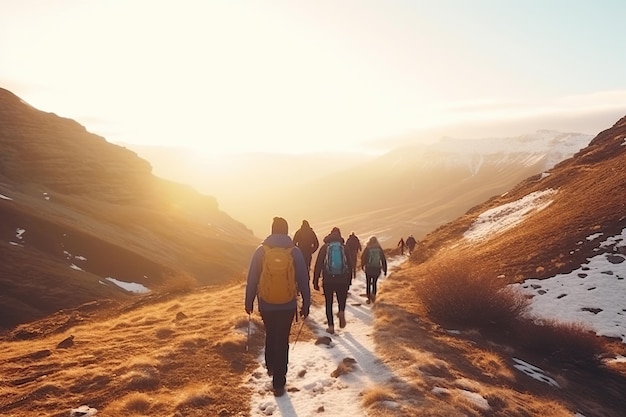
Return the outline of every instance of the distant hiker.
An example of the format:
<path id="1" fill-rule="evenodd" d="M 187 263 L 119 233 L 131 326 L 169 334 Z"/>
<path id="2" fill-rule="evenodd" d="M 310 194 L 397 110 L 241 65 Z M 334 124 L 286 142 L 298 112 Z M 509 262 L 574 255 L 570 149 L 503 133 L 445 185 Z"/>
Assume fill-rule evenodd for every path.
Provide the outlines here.
<path id="1" fill-rule="evenodd" d="M 400 241 L 398 242 L 397 247 L 399 247 L 401 251 L 401 255 L 405 254 L 404 253 L 405 246 L 405 242 L 403 238 L 401 237 Z"/>
<path id="2" fill-rule="evenodd" d="M 366 285 L 367 303 L 368 304 L 375 302 L 377 291 L 377 282 L 382 270 L 385 276 L 387 275 L 387 262 L 385 254 L 376 237 L 372 236 L 369 240 L 361 256 L 361 266 L 365 273 L 367 286 Z"/>
<path id="3" fill-rule="evenodd" d="M 327 332 L 333 334 L 334 332 L 333 303 L 334 295 L 336 294 L 338 306 L 338 314 L 339 324 L 342 329 L 346 326 L 345 311 L 351 272 L 351 266 L 349 259 L 345 252 L 344 240 L 340 232 L 340 228 L 334 227 L 329 234 L 323 240 L 324 244 L 320 247 L 314 268 L 313 286 L 315 290 L 319 291 L 319 280 L 321 275 L 323 279 L 322 285 L 324 291 L 326 310 L 326 314 L 328 325 Z"/>
<path id="4" fill-rule="evenodd" d="M 309 277 L 302 252 L 293 245 L 293 241 L 288 235 L 288 224 L 284 218 L 274 217 L 270 234 L 256 250 L 252 257 L 248 272 L 245 300 L 245 312 L 250 315 L 253 311 L 254 300 L 258 297 L 258 306 L 265 329 L 265 362 L 268 374 L 273 377 L 273 395 L 280 396 L 284 394 L 288 361 L 289 337 L 291 326 L 297 310 L 297 292 L 302 295 L 302 306 L 300 314 L 304 319 L 308 316 L 310 307 L 310 298 Z"/>
<path id="5" fill-rule="evenodd" d="M 358 254 L 362 249 L 360 241 L 353 231 L 349 236 L 345 244 L 351 266 L 350 273 L 350 285 L 353 278 L 354 280 L 356 273 L 356 268 L 357 264 Z"/>
<path id="6" fill-rule="evenodd" d="M 306 263 L 307 269 L 310 273 L 310 267 L 313 253 L 319 248 L 319 242 L 317 237 L 315 233 L 309 224 L 307 220 L 303 220 L 300 228 L 295 232 L 293 240 L 295 246 L 300 249 L 304 257 Z"/>
<path id="7" fill-rule="evenodd" d="M 414 238 L 412 234 L 407 238 L 406 242 L 407 248 L 408 246 L 409 255 L 412 253 L 417 243 L 416 239 Z"/>

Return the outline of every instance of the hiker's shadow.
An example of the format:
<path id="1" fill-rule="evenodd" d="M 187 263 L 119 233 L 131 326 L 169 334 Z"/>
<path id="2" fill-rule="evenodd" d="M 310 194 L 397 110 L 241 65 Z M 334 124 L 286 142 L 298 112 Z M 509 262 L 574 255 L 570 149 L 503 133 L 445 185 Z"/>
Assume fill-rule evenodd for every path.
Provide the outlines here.
<path id="1" fill-rule="evenodd" d="M 281 397 L 276 398 L 277 403 L 281 416 L 290 416 L 297 417 L 297 413 L 289 396 L 288 392 Z"/>
<path id="2" fill-rule="evenodd" d="M 363 307 L 362 305 L 356 306 L 348 305 L 345 310 L 350 314 L 351 318 L 361 321 L 365 325 L 369 327 L 373 326 L 373 319 L 371 310 Z"/>
<path id="3" fill-rule="evenodd" d="M 353 357 L 363 372 L 371 376 L 382 377 L 386 379 L 396 376 L 392 369 L 385 365 L 383 361 L 372 352 L 366 348 L 348 332 L 343 334 L 342 338 L 344 342 L 341 344 Z M 376 367 L 375 372 L 373 367 Z"/>

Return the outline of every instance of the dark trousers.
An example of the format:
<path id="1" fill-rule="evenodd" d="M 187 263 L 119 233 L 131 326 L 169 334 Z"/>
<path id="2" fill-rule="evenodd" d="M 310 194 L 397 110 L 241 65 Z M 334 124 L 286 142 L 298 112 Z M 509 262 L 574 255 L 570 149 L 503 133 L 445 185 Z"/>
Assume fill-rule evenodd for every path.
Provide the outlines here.
<path id="1" fill-rule="evenodd" d="M 301 250 L 304 258 L 307 269 L 308 270 L 310 276 L 310 268 L 312 260 L 312 253 L 306 252 L 303 250 Z"/>
<path id="2" fill-rule="evenodd" d="M 334 326 L 333 311 L 333 303 L 335 294 L 336 294 L 338 306 L 338 311 L 345 311 L 347 299 L 349 285 L 346 283 L 339 283 L 329 282 L 323 281 L 323 287 L 325 299 L 326 311 L 326 315 L 329 326 Z"/>
<path id="3" fill-rule="evenodd" d="M 348 255 L 348 259 L 350 266 L 350 285 L 352 281 L 356 276 L 357 269 L 358 251 L 351 251 L 347 253 Z"/>
<path id="4" fill-rule="evenodd" d="M 273 373 L 273 388 L 283 388 L 286 383 L 286 375 L 288 367 L 289 336 L 291 327 L 295 314 L 295 309 L 284 310 L 268 311 L 261 312 L 261 316 L 264 324 L 266 333 L 265 342 L 265 360 L 266 366 L 269 372 Z"/>
<path id="5" fill-rule="evenodd" d="M 367 285 L 366 286 L 366 295 L 369 300 L 371 295 L 376 296 L 377 292 L 377 282 L 379 277 L 381 273 L 381 269 L 375 268 L 373 269 L 367 268 L 365 269 L 366 281 Z"/>

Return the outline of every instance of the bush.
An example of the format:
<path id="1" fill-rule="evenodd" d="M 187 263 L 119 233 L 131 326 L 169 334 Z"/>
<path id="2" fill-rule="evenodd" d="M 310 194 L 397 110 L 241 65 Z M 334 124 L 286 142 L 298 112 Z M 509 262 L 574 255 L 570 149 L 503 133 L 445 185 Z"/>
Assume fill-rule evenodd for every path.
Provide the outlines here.
<path id="1" fill-rule="evenodd" d="M 516 338 L 520 346 L 528 350 L 549 358 L 556 362 L 574 364 L 578 366 L 598 366 L 601 362 L 601 355 L 604 350 L 604 345 L 601 339 L 585 325 L 578 323 L 564 323 L 551 320 L 523 320 L 516 329 Z"/>
<path id="2" fill-rule="evenodd" d="M 427 277 L 418 283 L 418 295 L 424 304 L 430 317 L 443 324 L 471 328 L 498 330 L 510 330 L 526 311 L 529 305 L 528 299 L 520 292 L 513 290 L 496 278 L 486 277 L 474 272 L 469 265 L 457 263 L 453 265 L 440 265 L 431 269 Z"/>
<path id="3" fill-rule="evenodd" d="M 198 283 L 196 279 L 192 276 L 188 274 L 182 273 L 177 274 L 179 275 L 169 275 L 165 276 L 164 281 L 159 285 L 155 288 L 156 292 L 166 294 L 183 294 L 188 292 L 197 287 Z"/>

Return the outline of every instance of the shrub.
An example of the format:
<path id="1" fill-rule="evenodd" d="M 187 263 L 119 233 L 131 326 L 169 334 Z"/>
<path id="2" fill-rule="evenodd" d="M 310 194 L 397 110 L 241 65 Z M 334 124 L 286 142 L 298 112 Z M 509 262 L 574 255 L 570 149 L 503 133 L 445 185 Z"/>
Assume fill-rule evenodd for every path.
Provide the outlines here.
<path id="1" fill-rule="evenodd" d="M 496 278 L 488 277 L 475 273 L 469 265 L 456 263 L 452 265 L 444 265 L 440 264 L 430 270 L 428 276 L 418 283 L 418 295 L 424 304 L 429 315 L 435 320 L 443 324 L 472 328 L 498 330 L 509 330 L 523 316 L 529 305 L 529 301 L 523 294 L 508 287 Z"/>
<path id="2" fill-rule="evenodd" d="M 166 275 L 163 282 L 155 288 L 156 292 L 168 294 L 182 294 L 186 293 L 190 291 L 198 286 L 198 282 L 192 275 L 181 273 L 177 275 Z"/>
<path id="3" fill-rule="evenodd" d="M 146 366 L 134 366 L 133 369 L 120 376 L 126 390 L 141 391 L 148 391 L 157 389 L 159 384 L 159 376 L 157 371 L 154 367 Z"/>
<path id="4" fill-rule="evenodd" d="M 151 398 L 142 393 L 137 392 L 133 392 L 124 398 L 124 403 L 123 407 L 125 411 L 130 412 L 145 414 L 150 408 L 152 402 Z"/>
<path id="5" fill-rule="evenodd" d="M 181 398 L 176 407 L 179 410 L 190 408 L 200 408 L 205 407 L 211 404 L 215 404 L 218 400 L 219 394 L 214 393 L 212 387 L 206 386 L 204 387 L 192 387 L 188 388 L 182 393 Z"/>
<path id="6" fill-rule="evenodd" d="M 586 326 L 580 323 L 566 323 L 550 319 L 548 320 L 525 320 L 519 324 L 516 330 L 516 338 L 520 346 L 528 350 L 547 357 L 556 362 L 575 364 L 579 366 L 598 366 L 601 362 L 601 355 L 604 350 L 604 345 L 601 339 Z"/>
<path id="7" fill-rule="evenodd" d="M 396 399 L 392 391 L 386 388 L 376 386 L 364 392 L 363 397 L 363 403 L 365 407 L 369 407 L 374 404 L 379 402 L 388 401 L 395 401 Z"/>

